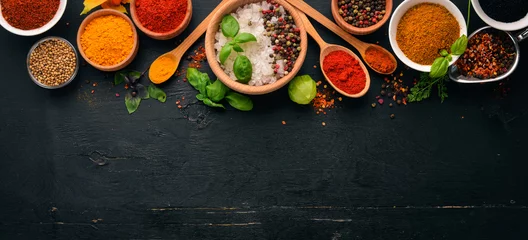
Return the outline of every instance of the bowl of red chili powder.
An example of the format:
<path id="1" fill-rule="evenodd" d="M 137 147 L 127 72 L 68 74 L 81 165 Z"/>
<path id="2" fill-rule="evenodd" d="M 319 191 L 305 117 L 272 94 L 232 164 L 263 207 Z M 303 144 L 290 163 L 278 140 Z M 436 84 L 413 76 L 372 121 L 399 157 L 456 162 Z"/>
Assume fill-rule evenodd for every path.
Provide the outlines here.
<path id="1" fill-rule="evenodd" d="M 22 36 L 33 36 L 41 34 L 52 28 L 61 18 L 66 8 L 67 0 L 41 0 L 37 1 L 33 0 L 0 0 L 0 25 L 11 33 Z"/>
<path id="2" fill-rule="evenodd" d="M 132 0 L 130 4 L 130 10 L 132 19 L 138 28 L 149 37 L 159 40 L 166 40 L 171 39 L 181 34 L 188 26 L 192 17 L 192 0 Z"/>

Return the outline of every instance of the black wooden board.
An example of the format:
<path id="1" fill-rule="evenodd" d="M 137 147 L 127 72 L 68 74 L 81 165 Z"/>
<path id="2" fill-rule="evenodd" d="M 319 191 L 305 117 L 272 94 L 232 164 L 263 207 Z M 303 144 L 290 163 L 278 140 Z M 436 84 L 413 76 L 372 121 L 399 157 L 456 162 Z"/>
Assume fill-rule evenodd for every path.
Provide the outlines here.
<path id="1" fill-rule="evenodd" d="M 50 91 L 36 86 L 28 77 L 25 62 L 30 46 L 45 36 L 61 36 L 75 43 L 77 29 L 84 17 L 79 15 L 83 7 L 81 0 L 70 1 L 62 20 L 44 36 L 23 37 L 0 30 L 0 65 L 3 87 L 0 99 L 0 239 L 342 239 L 528 239 L 527 157 L 525 153 L 528 117 L 525 101 L 527 61 L 523 54 L 518 70 L 504 84 L 464 85 L 449 82 L 449 97 L 442 105 L 436 96 L 421 103 L 391 108 L 386 105 L 372 109 L 370 105 L 378 94 L 383 77 L 371 72 L 373 86 L 366 97 L 357 100 L 345 99 L 326 115 L 316 115 L 312 107 L 302 107 L 290 101 L 286 88 L 264 96 L 253 97 L 255 108 L 252 112 L 220 111 L 205 107 L 193 99 L 196 92 L 179 76 L 161 86 L 168 94 L 167 104 L 150 101 L 143 102 L 136 114 L 129 115 L 124 107 L 124 88 L 112 86 L 113 74 L 100 73 L 89 66 L 82 66 L 76 80 L 65 89 Z M 193 19 L 187 31 L 175 40 L 157 41 L 141 35 L 139 53 L 129 69 L 145 70 L 158 55 L 174 48 L 218 4 L 219 0 L 195 0 Z M 318 64 L 319 47 L 310 39 L 310 50 L 301 73 L 323 80 Z M 358 38 L 368 42 L 377 42 L 388 49 L 387 24 L 376 33 Z M 306 0 L 330 19 L 330 1 Z M 315 24 L 324 39 L 330 42 L 349 46 L 331 32 Z M 470 32 L 484 25 L 472 11 Z M 404 69 L 401 63 L 405 81 L 412 81 L 419 73 Z M 455 0 L 464 15 L 467 11 L 467 1 Z M 178 109 L 175 102 L 183 97 L 183 110 Z M 393 113 L 397 116 L 393 121 L 388 116 Z M 193 49 L 204 43 L 202 38 Z M 205 65 L 202 69 L 212 74 Z"/>

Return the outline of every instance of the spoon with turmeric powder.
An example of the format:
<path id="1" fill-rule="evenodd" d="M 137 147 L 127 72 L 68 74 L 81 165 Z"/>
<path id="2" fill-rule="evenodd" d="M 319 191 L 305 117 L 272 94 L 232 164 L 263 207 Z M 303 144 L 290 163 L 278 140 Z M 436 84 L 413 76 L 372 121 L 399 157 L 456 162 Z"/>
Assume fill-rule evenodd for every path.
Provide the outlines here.
<path id="1" fill-rule="evenodd" d="M 321 49 L 320 56 L 320 62 L 322 71 L 328 83 L 337 91 L 344 96 L 352 98 L 359 98 L 365 95 L 368 91 L 370 87 L 370 78 L 369 73 L 362 61 L 349 49 L 339 45 L 326 43 L 317 32 L 305 14 L 299 11 L 297 11 L 302 21 L 307 33 L 317 42 Z M 347 63 L 357 62 L 359 74 L 353 76 L 354 81 L 360 81 L 360 78 L 364 77 L 365 79 L 364 86 L 350 86 L 356 84 L 352 83 L 345 83 L 343 84 L 349 88 L 358 88 L 353 90 L 356 92 L 345 91 L 339 87 L 341 80 L 331 79 L 327 74 L 325 66 L 325 63 L 328 56 L 339 51 L 345 59 L 339 57 L 339 61 L 345 62 L 349 60 L 351 61 Z M 344 70 L 339 74 L 342 74 L 348 70 Z M 344 74 L 349 76 L 349 73 Z"/>
<path id="2" fill-rule="evenodd" d="M 374 71 L 380 74 L 388 75 L 393 73 L 397 68 L 397 61 L 393 54 L 384 48 L 378 45 L 363 42 L 346 32 L 319 12 L 302 0 L 285 0 L 297 8 L 298 12 L 308 15 L 346 41 L 358 50 L 367 65 Z M 317 33 L 315 30 L 314 28 L 314 32 Z M 313 38 L 313 34 L 311 34 Z"/>
<path id="3" fill-rule="evenodd" d="M 149 71 L 149 77 L 152 83 L 156 84 L 160 84 L 166 81 L 171 78 L 176 71 L 179 65 L 181 59 L 187 50 L 205 33 L 210 21 L 216 12 L 228 2 L 231 0 L 224 0 L 218 4 L 218 5 L 196 28 L 177 48 L 158 57 L 151 65 Z"/>

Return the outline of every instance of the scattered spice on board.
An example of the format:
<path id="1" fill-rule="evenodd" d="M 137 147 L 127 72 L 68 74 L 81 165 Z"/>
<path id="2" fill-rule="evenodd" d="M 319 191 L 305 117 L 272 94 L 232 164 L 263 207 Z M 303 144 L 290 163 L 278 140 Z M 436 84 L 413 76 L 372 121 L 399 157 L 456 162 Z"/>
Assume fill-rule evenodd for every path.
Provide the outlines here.
<path id="1" fill-rule="evenodd" d="M 380 72 L 384 73 L 388 73 L 392 72 L 395 68 L 396 64 L 390 56 L 385 52 L 375 47 L 370 47 L 366 50 L 365 57 L 365 61 L 368 62 L 371 67 Z"/>
<path id="2" fill-rule="evenodd" d="M 316 96 L 313 100 L 313 106 L 315 110 L 317 115 L 321 114 L 326 115 L 326 111 L 335 108 L 335 101 L 334 97 L 335 91 L 331 91 L 325 88 L 321 89 L 319 88 L 317 91 Z M 318 87 L 322 85 L 322 81 L 319 81 L 316 83 Z"/>
<path id="3" fill-rule="evenodd" d="M 339 13 L 344 20 L 348 23 L 356 27 L 363 28 L 368 27 L 374 25 L 383 19 L 386 13 L 386 0 L 365 0 L 361 1 L 353 0 L 338 0 Z"/>
<path id="4" fill-rule="evenodd" d="M 60 0 L 37 0 L 39 1 L 31 0 L 0 0 L 1 9 L 3 18 L 12 26 L 18 29 L 25 30 L 30 30 L 40 28 L 52 20 L 59 8 Z"/>
<path id="5" fill-rule="evenodd" d="M 355 94 L 359 93 L 365 89 L 366 85 L 366 77 L 365 73 L 363 69 L 360 65 L 359 61 L 344 51 L 335 51 L 330 53 L 324 58 L 323 63 L 323 70 L 329 79 L 336 87 L 345 92 L 349 94 Z"/>
<path id="6" fill-rule="evenodd" d="M 132 52 L 134 43 L 132 26 L 124 18 L 112 15 L 108 15 L 104 16 L 98 17 L 88 23 L 80 39 L 81 47 L 89 60 L 97 64 L 104 66 L 110 66 L 118 64 L 124 61 Z"/>
<path id="7" fill-rule="evenodd" d="M 182 23 L 186 16 L 188 5 L 188 0 L 137 0 L 135 1 L 137 17 L 143 26 L 151 31 L 158 33 L 162 33 L 169 32 L 178 28 Z"/>
<path id="8" fill-rule="evenodd" d="M 486 0 L 484 1 L 479 1 L 481 7 L 486 14 L 491 18 L 498 21 L 503 22 L 509 23 L 517 21 L 527 16 L 528 14 L 528 5 L 526 0 Z"/>
<path id="9" fill-rule="evenodd" d="M 202 62 L 203 62 L 207 59 L 204 46 L 199 46 L 197 50 L 194 51 L 194 55 L 189 55 L 189 57 L 191 61 L 188 66 L 188 68 L 196 68 L 198 69 L 202 67 Z"/>
<path id="10" fill-rule="evenodd" d="M 460 37 L 460 26 L 456 19 L 445 7 L 438 4 L 430 3 L 421 3 L 411 8 L 404 14 L 397 27 L 396 38 L 398 45 L 404 54 L 413 62 L 424 65 L 431 65 L 440 55 L 439 51 L 443 49 L 450 49 L 451 45 Z"/>
<path id="11" fill-rule="evenodd" d="M 66 82 L 71 78 L 75 71 L 77 66 L 77 59 L 74 48 L 71 45 L 64 41 L 59 39 L 50 39 L 41 43 L 31 52 L 29 60 L 29 69 L 32 76 L 41 83 L 48 86 L 59 86 Z"/>
<path id="12" fill-rule="evenodd" d="M 482 79 L 495 78 L 507 72 L 513 64 L 516 58 L 516 51 L 512 41 L 505 33 L 497 31 L 491 32 L 481 32 L 469 39 L 468 46 L 465 52 L 455 64 L 462 75 Z"/>

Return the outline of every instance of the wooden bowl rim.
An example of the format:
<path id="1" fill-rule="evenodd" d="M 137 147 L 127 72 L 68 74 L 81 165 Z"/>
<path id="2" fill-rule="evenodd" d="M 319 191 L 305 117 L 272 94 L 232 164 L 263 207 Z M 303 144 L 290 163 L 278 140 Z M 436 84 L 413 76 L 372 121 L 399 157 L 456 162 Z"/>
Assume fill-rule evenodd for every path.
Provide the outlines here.
<path id="1" fill-rule="evenodd" d="M 205 46 L 207 59 L 212 70 L 219 80 L 231 89 L 238 92 L 250 95 L 263 95 L 278 90 L 290 82 L 297 74 L 300 71 L 305 60 L 308 47 L 308 37 L 302 21 L 295 8 L 284 0 L 274 0 L 279 4 L 283 6 L 294 19 L 295 23 L 300 30 L 301 42 L 301 47 L 302 49 L 291 72 L 287 75 L 279 79 L 274 83 L 261 86 L 252 86 L 245 84 L 243 84 L 230 78 L 224 71 L 216 59 L 216 51 L 214 47 L 215 39 L 215 35 L 219 28 L 219 24 L 221 20 L 226 13 L 231 13 L 240 7 L 250 3 L 255 3 L 263 1 L 261 0 L 242 0 L 238 1 L 232 1 L 228 3 L 216 12 L 210 22 L 206 32 Z"/>
<path id="2" fill-rule="evenodd" d="M 192 16 L 192 12 L 193 8 L 192 4 L 192 0 L 187 0 L 188 4 L 187 6 L 186 15 L 181 24 L 175 29 L 168 32 L 160 33 L 152 31 L 145 27 L 137 17 L 137 10 L 135 4 L 136 0 L 131 0 L 130 5 L 130 14 L 133 21 L 138 28 L 149 37 L 159 40 L 167 40 L 175 37 L 182 33 L 186 29 L 190 23 Z"/>
<path id="3" fill-rule="evenodd" d="M 351 98 L 360 98 L 364 96 L 369 90 L 370 88 L 371 80 L 369 72 L 367 68 L 361 59 L 351 50 L 345 47 L 333 44 L 329 44 L 326 51 L 325 52 L 321 52 L 320 57 L 320 67 L 323 74 L 325 78 L 334 89 L 338 92 L 344 96 Z M 337 50 L 331 50 L 336 48 L 339 48 L 339 49 L 344 51 L 358 61 L 361 67 L 365 74 L 366 80 L 366 84 L 364 89 L 360 92 L 356 94 L 351 94 L 347 93 L 335 86 L 333 82 L 328 78 L 324 70 L 323 65 L 325 57 L 330 53 L 335 51 Z"/>
<path id="4" fill-rule="evenodd" d="M 86 17 L 81 24 L 78 30 L 77 37 L 77 43 L 79 52 L 85 61 L 97 69 L 104 71 L 113 71 L 121 69 L 130 63 L 132 58 L 134 58 L 137 53 L 139 47 L 139 43 L 137 31 L 134 24 L 130 18 L 126 15 L 116 10 L 110 9 L 101 9 L 96 11 L 95 11 Z M 81 44 L 81 37 L 85 30 L 87 24 L 97 17 L 105 16 L 108 15 L 113 15 L 121 17 L 125 19 L 130 25 L 132 29 L 134 37 L 134 42 L 132 50 L 128 56 L 121 62 L 117 64 L 110 66 L 106 66 L 98 64 L 90 60 L 85 54 Z"/>
<path id="5" fill-rule="evenodd" d="M 331 5 L 332 14 L 335 20 L 339 26 L 347 31 L 347 32 L 358 35 L 364 35 L 369 34 L 374 32 L 380 28 L 390 19 L 390 15 L 392 14 L 393 2 L 392 0 L 386 0 L 386 5 L 385 7 L 386 13 L 383 19 L 377 23 L 371 26 L 365 28 L 361 28 L 355 27 L 348 23 L 344 21 L 344 20 L 338 12 L 339 8 L 338 7 L 338 0 L 332 0 Z"/>

